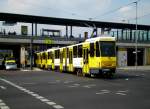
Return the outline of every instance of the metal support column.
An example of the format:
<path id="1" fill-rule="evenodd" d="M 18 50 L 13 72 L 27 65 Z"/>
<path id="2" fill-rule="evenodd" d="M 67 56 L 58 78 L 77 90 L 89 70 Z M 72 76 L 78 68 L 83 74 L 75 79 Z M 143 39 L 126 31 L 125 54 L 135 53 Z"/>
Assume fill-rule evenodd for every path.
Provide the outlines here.
<path id="1" fill-rule="evenodd" d="M 149 31 L 147 29 L 147 37 L 146 39 L 148 42 L 149 38 Z"/>
<path id="2" fill-rule="evenodd" d="M 96 38 L 98 35 L 98 30 L 96 26 Z"/>
<path id="3" fill-rule="evenodd" d="M 113 35 L 112 37 L 115 37 L 114 32 L 115 31 L 112 31 Z"/>
<path id="4" fill-rule="evenodd" d="M 123 41 L 124 38 L 123 37 L 124 33 L 123 35 L 124 31 L 122 28 L 121 33 L 121 40 Z"/>
<path id="5" fill-rule="evenodd" d="M 128 40 L 128 29 L 126 29 L 126 35 L 125 40 Z"/>
<path id="6" fill-rule="evenodd" d="M 35 23 L 35 36 L 37 36 L 37 23 Z"/>
<path id="7" fill-rule="evenodd" d="M 68 39 L 68 26 L 66 24 L 66 36 Z"/>
<path id="8" fill-rule="evenodd" d="M 70 37 L 73 37 L 72 32 L 72 26 L 70 26 Z"/>
<path id="9" fill-rule="evenodd" d="M 32 46 L 33 42 L 33 37 L 34 27 L 33 29 L 34 24 L 32 22 L 32 33 L 30 46 L 30 68 L 32 71 L 33 67 L 32 69 L 33 65 L 33 53 L 32 55 L 33 49 L 33 44 Z"/>
<path id="10" fill-rule="evenodd" d="M 137 48 L 138 44 L 137 46 L 138 37 L 137 39 L 138 34 L 137 31 L 138 33 L 137 28 L 138 30 L 137 25 L 137 15 L 138 17 L 137 13 L 138 15 L 137 10 L 138 1 L 137 1 L 135 2 L 134 2 L 136 6 L 136 38 L 135 42 L 136 44 L 135 48 L 136 54 L 135 65 L 137 70 L 138 60 L 138 46 Z"/>
<path id="11" fill-rule="evenodd" d="M 130 30 L 130 41 L 132 41 L 132 30 Z"/>
<path id="12" fill-rule="evenodd" d="M 118 28 L 117 31 L 117 42 L 119 38 L 118 37 L 119 33 L 118 32 Z"/>

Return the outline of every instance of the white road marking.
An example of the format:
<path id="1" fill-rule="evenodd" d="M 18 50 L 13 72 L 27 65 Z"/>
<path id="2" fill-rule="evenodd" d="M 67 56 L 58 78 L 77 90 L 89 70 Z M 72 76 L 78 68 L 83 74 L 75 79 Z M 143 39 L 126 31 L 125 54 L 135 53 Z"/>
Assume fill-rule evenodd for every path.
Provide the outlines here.
<path id="1" fill-rule="evenodd" d="M 40 95 L 37 94 L 31 94 L 31 95 L 36 97 Z"/>
<path id="2" fill-rule="evenodd" d="M 30 91 L 29 90 L 25 90 L 24 92 L 29 93 Z"/>
<path id="3" fill-rule="evenodd" d="M 84 86 L 82 87 L 89 88 L 96 86 L 95 84 L 91 84 L 87 85 Z"/>
<path id="4" fill-rule="evenodd" d="M 56 109 L 60 109 L 65 108 L 59 105 L 54 105 L 53 107 Z"/>
<path id="5" fill-rule="evenodd" d="M 3 100 L 0 99 L 0 109 L 10 109 L 3 101 Z"/>
<path id="6" fill-rule="evenodd" d="M 81 84 L 74 84 L 72 85 L 78 86 Z"/>
<path id="7" fill-rule="evenodd" d="M 25 92 L 32 96 L 36 97 L 35 98 L 40 100 L 45 103 L 54 107 L 56 109 L 60 109 L 65 108 L 63 106 L 59 105 L 54 102 L 43 97 L 39 95 L 24 88 L 19 86 L 20 85 L 16 85 L 16 84 L 9 81 L 5 79 L 0 78 L 1 81 L 5 82 L 10 85 L 19 89 L 20 90 Z M 0 108 L 2 109 L 1 106 L 5 106 L 5 107 L 2 108 L 4 109 L 9 109 L 9 106 L 8 108 L 6 107 L 5 103 L 1 102 L 3 103 L 0 103 Z M 50 103 L 50 101 L 51 101 L 51 102 Z M 53 105 L 54 105 L 55 106 L 53 106 Z"/>
<path id="8" fill-rule="evenodd" d="M 24 85 L 35 85 L 37 83 L 21 83 Z"/>
<path id="9" fill-rule="evenodd" d="M 4 100 L 0 99 L 0 109 L 11 109 L 2 101 Z"/>
<path id="10" fill-rule="evenodd" d="M 75 81 L 65 81 L 64 84 L 66 84 L 74 82 Z"/>
<path id="11" fill-rule="evenodd" d="M 2 86 L 0 86 L 1 89 L 6 90 L 6 87 Z"/>
<path id="12" fill-rule="evenodd" d="M 104 90 L 106 89 L 100 91 L 104 92 L 109 92 L 109 90 Z"/>
<path id="13" fill-rule="evenodd" d="M 128 90 L 123 90 L 121 91 L 116 91 L 119 92 L 128 92 Z"/>
<path id="14" fill-rule="evenodd" d="M 19 90 L 26 91 L 26 89 L 24 88 L 18 88 L 21 89 Z"/>
<path id="15" fill-rule="evenodd" d="M 102 90 L 99 92 L 95 94 L 104 94 L 112 92 L 108 90 L 103 89 L 105 90 Z"/>
<path id="16" fill-rule="evenodd" d="M 124 93 L 118 93 L 120 92 L 116 93 L 116 94 L 121 95 L 127 95 Z"/>
<path id="17" fill-rule="evenodd" d="M 61 82 L 61 80 L 56 80 L 56 82 Z"/>
<path id="18" fill-rule="evenodd" d="M 51 101 L 47 99 L 42 98 L 44 99 L 40 99 L 41 101 L 46 102 Z"/>
<path id="19" fill-rule="evenodd" d="M 32 94 L 34 94 L 34 92 L 28 91 L 30 92 L 26 92 L 31 95 Z"/>
<path id="20" fill-rule="evenodd" d="M 79 84 L 74 84 L 70 86 L 67 87 L 77 87 L 81 85 Z"/>
<path id="21" fill-rule="evenodd" d="M 3 106 L 1 107 L 0 108 L 1 109 L 11 109 L 7 106 Z"/>
<path id="22" fill-rule="evenodd" d="M 2 102 L 1 104 L 0 102 L 0 106 L 5 106 L 6 104 Z"/>
<path id="23" fill-rule="evenodd" d="M 72 88 L 75 87 L 79 87 L 77 86 L 67 86 Z"/>
<path id="24" fill-rule="evenodd" d="M 13 86 L 19 89 L 22 89 L 24 87 L 18 86 Z"/>
<path id="25" fill-rule="evenodd" d="M 0 103 L 4 101 L 0 99 Z"/>
<path id="26" fill-rule="evenodd" d="M 57 103 L 53 102 L 45 102 L 49 105 L 55 105 Z"/>
<path id="27" fill-rule="evenodd" d="M 36 96 L 37 99 L 43 99 L 45 97 L 40 96 Z"/>
<path id="28" fill-rule="evenodd" d="M 111 93 L 114 94 L 112 93 L 119 95 L 127 95 L 126 92 L 127 94 L 128 90 L 121 90 L 113 92 L 109 90 L 104 90 L 106 89 L 102 90 L 100 90 L 102 91 L 95 94 L 106 94 Z"/>
<path id="29" fill-rule="evenodd" d="M 100 92 L 98 93 L 95 94 L 102 94 L 111 93 L 109 92 Z"/>
<path id="30" fill-rule="evenodd" d="M 32 70 L 27 70 L 23 69 L 20 71 L 30 71 Z"/>

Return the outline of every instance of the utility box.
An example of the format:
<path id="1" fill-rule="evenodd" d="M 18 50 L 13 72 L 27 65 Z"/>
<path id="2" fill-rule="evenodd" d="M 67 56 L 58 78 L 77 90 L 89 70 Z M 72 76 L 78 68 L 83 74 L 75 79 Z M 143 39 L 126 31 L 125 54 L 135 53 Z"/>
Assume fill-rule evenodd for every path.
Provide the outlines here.
<path id="1" fill-rule="evenodd" d="M 127 66 L 127 52 L 126 48 L 118 48 L 118 67 L 123 67 Z"/>

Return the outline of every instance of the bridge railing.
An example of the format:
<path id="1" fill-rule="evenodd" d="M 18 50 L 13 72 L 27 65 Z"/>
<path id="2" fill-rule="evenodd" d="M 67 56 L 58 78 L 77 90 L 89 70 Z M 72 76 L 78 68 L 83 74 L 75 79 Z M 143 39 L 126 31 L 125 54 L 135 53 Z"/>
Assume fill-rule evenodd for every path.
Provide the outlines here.
<path id="1" fill-rule="evenodd" d="M 0 38 L 12 38 L 16 39 L 14 38 L 21 39 L 31 39 L 32 38 L 36 40 L 43 40 L 47 39 L 56 40 L 60 40 L 61 42 L 61 40 L 65 41 L 69 41 L 67 40 L 72 41 L 82 41 L 85 39 L 81 38 L 73 37 L 59 36 L 38 36 L 24 35 L 6 35 L 0 34 Z"/>
<path id="2" fill-rule="evenodd" d="M 25 35 L 4 35 L 0 34 L 0 38 L 4 38 L 19 39 L 29 39 L 33 38 L 33 40 L 45 40 L 49 39 L 52 40 L 67 41 L 76 41 L 80 42 L 84 41 L 84 38 L 73 37 L 59 36 L 35 36 L 27 35 L 29 36 Z M 131 38 L 121 38 L 121 37 L 120 35 L 118 39 L 116 35 L 112 36 L 115 37 L 116 37 L 117 42 L 130 43 L 135 43 L 135 38 L 129 39 Z M 137 42 L 140 43 L 150 43 L 150 38 L 148 38 L 148 40 L 144 38 L 138 38 Z"/>

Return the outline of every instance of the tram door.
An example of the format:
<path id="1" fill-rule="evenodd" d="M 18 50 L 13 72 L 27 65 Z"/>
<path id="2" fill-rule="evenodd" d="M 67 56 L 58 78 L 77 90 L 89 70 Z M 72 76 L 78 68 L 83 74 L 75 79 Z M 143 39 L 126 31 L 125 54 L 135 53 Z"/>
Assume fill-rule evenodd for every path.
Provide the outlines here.
<path id="1" fill-rule="evenodd" d="M 69 51 L 69 71 L 73 71 L 73 55 L 72 57 L 73 53 L 72 51 L 73 50 Z"/>
<path id="2" fill-rule="evenodd" d="M 83 65 L 84 63 L 83 68 L 83 73 L 88 73 L 89 72 L 88 63 L 89 62 L 88 55 L 88 50 L 89 49 L 85 48 L 83 50 Z"/>
<path id="3" fill-rule="evenodd" d="M 54 62 L 54 55 L 55 57 L 54 52 L 52 52 L 52 69 L 54 70 L 55 69 Z"/>

